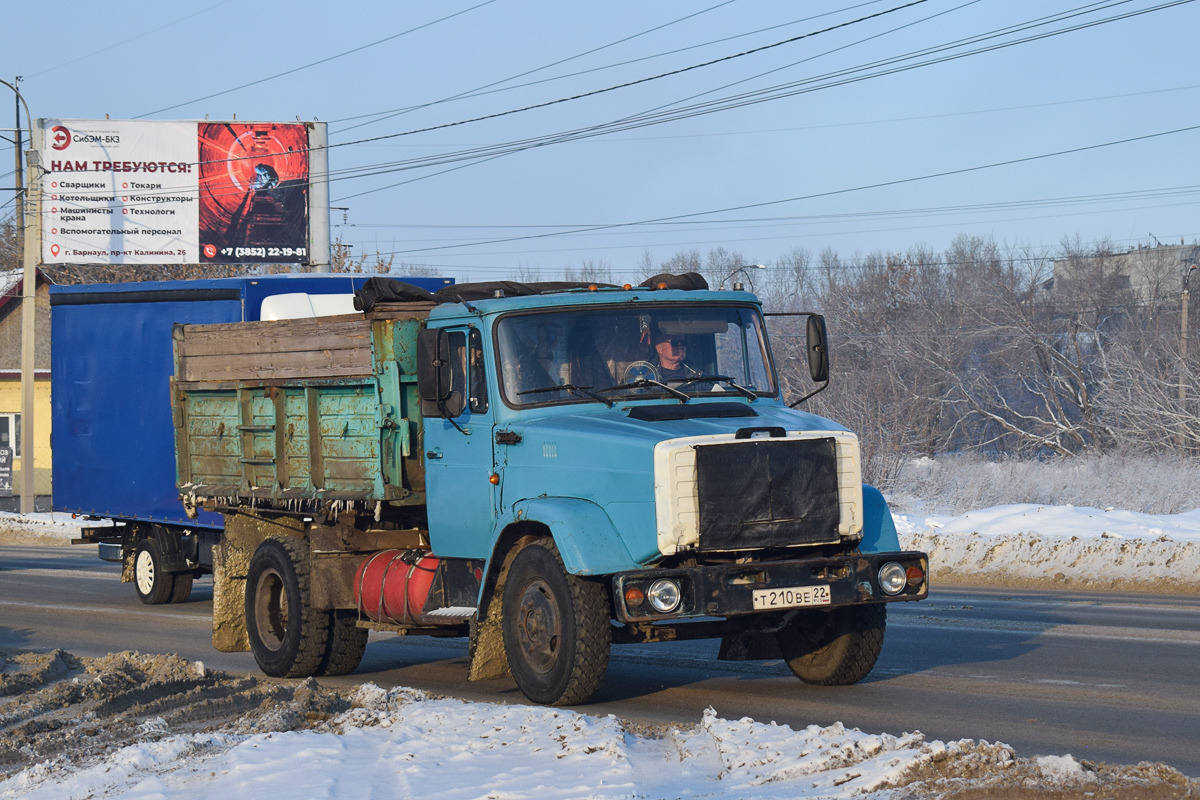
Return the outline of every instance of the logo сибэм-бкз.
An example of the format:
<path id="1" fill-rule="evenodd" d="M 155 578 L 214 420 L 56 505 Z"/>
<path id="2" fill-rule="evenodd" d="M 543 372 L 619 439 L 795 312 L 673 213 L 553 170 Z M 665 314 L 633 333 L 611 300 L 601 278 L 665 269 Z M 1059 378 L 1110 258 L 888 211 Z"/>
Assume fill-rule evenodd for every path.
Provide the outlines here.
<path id="1" fill-rule="evenodd" d="M 51 129 L 53 136 L 51 145 L 53 149 L 62 151 L 67 148 L 71 142 L 71 135 L 69 130 L 65 126 L 58 125 Z"/>

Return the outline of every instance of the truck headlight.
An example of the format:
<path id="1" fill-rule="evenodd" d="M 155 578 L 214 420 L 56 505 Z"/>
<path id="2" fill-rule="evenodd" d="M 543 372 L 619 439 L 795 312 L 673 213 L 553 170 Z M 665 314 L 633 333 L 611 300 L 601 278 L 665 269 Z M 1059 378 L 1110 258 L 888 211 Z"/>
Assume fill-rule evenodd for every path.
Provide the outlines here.
<path id="1" fill-rule="evenodd" d="M 647 596 L 652 607 L 660 613 L 670 613 L 679 607 L 681 600 L 681 591 L 678 583 L 674 580 L 664 578 L 655 581 L 650 587 Z"/>
<path id="2" fill-rule="evenodd" d="M 887 562 L 880 567 L 878 574 L 878 581 L 884 592 L 889 595 L 896 595 L 903 590 L 907 582 L 907 574 L 905 568 L 897 562 Z"/>

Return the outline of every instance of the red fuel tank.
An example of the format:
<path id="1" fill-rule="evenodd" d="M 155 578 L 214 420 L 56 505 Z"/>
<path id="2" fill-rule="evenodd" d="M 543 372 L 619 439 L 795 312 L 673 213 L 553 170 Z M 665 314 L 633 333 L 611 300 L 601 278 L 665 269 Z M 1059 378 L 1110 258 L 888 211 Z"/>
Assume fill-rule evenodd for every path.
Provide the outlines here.
<path id="1" fill-rule="evenodd" d="M 417 551 L 387 550 L 374 553 L 363 560 L 356 573 L 354 584 L 354 595 L 360 613 L 377 622 L 410 625 L 418 623 L 433 581 L 439 561 L 435 556 L 423 555 Z"/>

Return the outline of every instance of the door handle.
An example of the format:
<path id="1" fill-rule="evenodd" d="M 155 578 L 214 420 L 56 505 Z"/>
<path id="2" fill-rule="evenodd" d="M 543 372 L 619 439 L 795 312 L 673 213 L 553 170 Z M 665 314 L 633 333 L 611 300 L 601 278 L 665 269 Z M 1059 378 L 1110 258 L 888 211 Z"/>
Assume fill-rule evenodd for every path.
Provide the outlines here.
<path id="1" fill-rule="evenodd" d="M 426 455 L 427 459 L 442 459 L 443 455 L 442 451 L 436 448 L 431 450 L 427 451 Z"/>

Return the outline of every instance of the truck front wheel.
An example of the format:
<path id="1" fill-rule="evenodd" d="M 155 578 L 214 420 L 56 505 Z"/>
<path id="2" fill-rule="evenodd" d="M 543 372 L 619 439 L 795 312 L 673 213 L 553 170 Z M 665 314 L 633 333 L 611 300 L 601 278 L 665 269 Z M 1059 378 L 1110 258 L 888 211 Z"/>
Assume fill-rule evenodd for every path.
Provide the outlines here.
<path id="1" fill-rule="evenodd" d="M 611 616 L 607 594 L 603 585 L 567 573 L 553 540 L 543 539 L 531 543 L 518 552 L 512 563 L 504 586 L 502 602 L 503 636 L 507 660 L 518 687 L 530 701 L 549 705 L 569 705 L 581 703 L 591 697 L 602 681 L 609 657 Z"/>
<path id="2" fill-rule="evenodd" d="M 883 604 L 867 604 L 837 608 L 827 611 L 798 613 L 788 626 L 777 633 L 777 639 L 784 658 L 792 672 L 803 682 L 820 685 L 850 685 L 862 679 L 871 671 L 881 651 L 886 627 L 887 607 Z"/>
<path id="3" fill-rule="evenodd" d="M 134 557 L 134 583 L 137 594 L 142 603 L 151 605 L 168 603 L 172 601 L 175 588 L 175 580 L 173 575 L 165 570 L 162 565 L 163 559 L 161 551 L 154 539 L 144 539 L 136 545 Z"/>
<path id="4" fill-rule="evenodd" d="M 286 538 L 268 538 L 260 544 L 252 557 L 247 576 L 245 599 L 245 619 L 250 646 L 257 663 L 264 673 L 273 677 L 307 677 L 317 674 L 326 655 L 329 632 L 329 612 L 312 608 L 307 544 L 301 540 Z"/>

